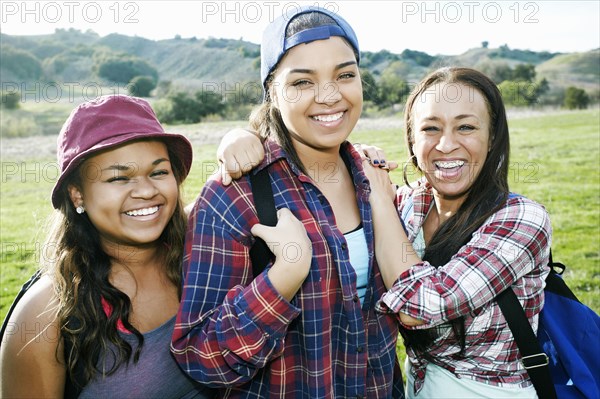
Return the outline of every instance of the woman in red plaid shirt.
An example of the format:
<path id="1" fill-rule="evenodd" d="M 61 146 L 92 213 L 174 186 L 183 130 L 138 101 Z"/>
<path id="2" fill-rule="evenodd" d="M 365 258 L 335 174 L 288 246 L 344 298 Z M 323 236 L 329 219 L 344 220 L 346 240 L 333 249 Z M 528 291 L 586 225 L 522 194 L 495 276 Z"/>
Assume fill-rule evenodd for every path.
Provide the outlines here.
<path id="1" fill-rule="evenodd" d="M 394 313 L 375 312 L 375 304 L 386 290 L 374 256 L 373 233 L 368 186 L 359 153 L 346 140 L 362 112 L 362 87 L 359 71 L 359 51 L 356 37 L 350 26 L 336 14 L 319 8 L 301 8 L 270 23 L 265 32 L 261 48 L 261 74 L 265 93 L 263 103 L 250 120 L 262 137 L 267 156 L 255 169 L 268 171 L 280 220 L 275 228 L 259 226 L 248 176 L 226 187 L 217 175 L 207 182 L 191 211 L 185 247 L 183 292 L 173 337 L 172 350 L 181 367 L 195 380 L 220 389 L 220 396 L 226 398 L 401 398 L 403 388 L 395 351 L 399 326 Z M 249 251 L 254 241 L 255 234 L 269 243 L 277 259 L 257 276 L 252 276 Z"/>

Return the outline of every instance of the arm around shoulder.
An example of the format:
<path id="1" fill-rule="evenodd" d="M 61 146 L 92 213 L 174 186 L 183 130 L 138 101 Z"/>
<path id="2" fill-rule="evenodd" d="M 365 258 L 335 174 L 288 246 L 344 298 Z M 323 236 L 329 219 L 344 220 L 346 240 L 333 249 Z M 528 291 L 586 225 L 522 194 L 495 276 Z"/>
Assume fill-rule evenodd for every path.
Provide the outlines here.
<path id="1" fill-rule="evenodd" d="M 29 398 L 33 397 L 56 398 L 63 398 L 66 375 L 62 342 L 58 322 L 56 317 L 58 302 L 55 297 L 51 280 L 47 276 L 42 279 L 32 286 L 19 302 L 12 315 L 5 333 L 0 350 L 0 390 L 2 398 Z"/>

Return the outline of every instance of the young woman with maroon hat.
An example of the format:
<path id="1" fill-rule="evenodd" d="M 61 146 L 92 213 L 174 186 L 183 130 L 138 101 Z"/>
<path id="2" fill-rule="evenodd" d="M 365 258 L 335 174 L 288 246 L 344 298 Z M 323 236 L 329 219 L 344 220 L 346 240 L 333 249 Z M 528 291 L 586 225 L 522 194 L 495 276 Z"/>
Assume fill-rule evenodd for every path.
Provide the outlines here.
<path id="1" fill-rule="evenodd" d="M 16 305 L 9 322 L 12 327 L 4 338 L 1 350 L 1 384 L 3 397 L 75 397 L 88 398 L 111 397 L 165 397 L 210 398 L 209 389 L 191 381 L 178 367 L 170 353 L 169 344 L 180 296 L 181 262 L 186 220 L 180 197 L 180 185 L 189 172 L 192 161 L 192 148 L 186 137 L 165 132 L 148 103 L 142 99 L 112 94 L 82 104 L 73 111 L 61 130 L 58 140 L 58 161 L 61 173 L 52 193 L 52 203 L 56 211 L 42 258 L 42 276 Z"/>

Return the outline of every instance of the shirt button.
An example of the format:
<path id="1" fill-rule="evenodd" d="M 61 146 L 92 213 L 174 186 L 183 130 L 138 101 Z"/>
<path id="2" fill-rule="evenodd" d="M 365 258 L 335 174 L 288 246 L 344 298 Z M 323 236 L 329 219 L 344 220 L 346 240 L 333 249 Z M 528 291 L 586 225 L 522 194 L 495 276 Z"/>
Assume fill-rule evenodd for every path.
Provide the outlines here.
<path id="1" fill-rule="evenodd" d="M 347 250 L 347 243 L 342 243 L 341 247 L 343 251 Z"/>
<path id="2" fill-rule="evenodd" d="M 320 203 L 323 205 L 325 202 L 325 198 L 323 196 L 319 196 L 318 198 Z"/>
<path id="3" fill-rule="evenodd" d="M 358 295 L 354 295 L 353 298 L 353 302 L 357 303 L 359 301 L 359 297 Z"/>
<path id="4" fill-rule="evenodd" d="M 362 353 L 364 349 L 362 346 L 358 346 L 360 347 L 357 347 L 356 351 L 359 353 Z"/>

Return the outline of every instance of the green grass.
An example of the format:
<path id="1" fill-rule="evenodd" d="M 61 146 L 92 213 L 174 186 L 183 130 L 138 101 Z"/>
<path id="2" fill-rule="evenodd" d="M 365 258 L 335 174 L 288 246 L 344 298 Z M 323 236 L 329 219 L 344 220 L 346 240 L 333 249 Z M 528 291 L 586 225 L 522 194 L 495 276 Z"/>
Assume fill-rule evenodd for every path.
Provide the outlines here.
<path id="1" fill-rule="evenodd" d="M 554 229 L 553 250 L 555 258 L 569 266 L 565 278 L 580 299 L 600 313 L 600 173 L 600 112 L 596 109 L 510 120 L 512 153 L 510 182 L 512 190 L 544 204 L 550 213 Z M 50 158 L 22 160 L 3 160 L 0 190 L 0 318 L 3 319 L 18 289 L 36 268 L 36 252 L 44 243 L 43 223 L 52 210 L 49 201 L 49 195 L 55 180 L 55 160 Z M 185 202 L 192 202 L 207 178 L 216 168 L 214 157 L 216 145 L 195 146 L 195 159 L 191 173 L 184 186 Z M 406 159 L 402 132 L 396 129 L 373 131 L 356 131 L 350 138 L 352 142 L 370 143 L 386 149 L 389 158 L 402 162 Z M 402 182 L 401 171 L 393 171 L 392 177 L 398 184 Z"/>

